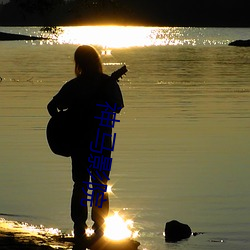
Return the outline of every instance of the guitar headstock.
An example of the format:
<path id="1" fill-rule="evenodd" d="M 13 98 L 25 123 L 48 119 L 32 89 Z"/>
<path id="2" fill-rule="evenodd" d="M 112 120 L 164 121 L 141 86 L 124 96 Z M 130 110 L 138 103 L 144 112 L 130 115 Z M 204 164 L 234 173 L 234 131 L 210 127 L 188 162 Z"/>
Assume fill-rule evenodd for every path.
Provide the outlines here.
<path id="1" fill-rule="evenodd" d="M 120 78 L 128 71 L 126 65 L 123 66 L 119 69 L 115 71 L 111 74 L 111 78 L 116 81 L 120 80 L 118 79 Z"/>

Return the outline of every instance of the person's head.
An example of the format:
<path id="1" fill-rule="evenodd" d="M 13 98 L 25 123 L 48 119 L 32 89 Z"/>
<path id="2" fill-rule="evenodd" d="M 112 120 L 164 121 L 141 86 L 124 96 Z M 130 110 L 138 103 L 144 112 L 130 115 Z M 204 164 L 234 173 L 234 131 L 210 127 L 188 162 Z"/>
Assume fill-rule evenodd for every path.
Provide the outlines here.
<path id="1" fill-rule="evenodd" d="M 102 73 L 102 65 L 99 53 L 91 46 L 87 45 L 82 45 L 77 48 L 74 55 L 75 65 L 75 72 L 77 76 L 80 76 L 82 74 L 89 74 Z"/>

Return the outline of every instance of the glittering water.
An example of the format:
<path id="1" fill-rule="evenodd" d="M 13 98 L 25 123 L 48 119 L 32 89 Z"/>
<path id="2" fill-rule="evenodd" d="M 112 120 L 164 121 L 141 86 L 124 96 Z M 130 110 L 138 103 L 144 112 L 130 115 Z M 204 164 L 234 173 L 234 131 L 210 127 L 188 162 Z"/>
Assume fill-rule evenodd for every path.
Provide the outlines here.
<path id="1" fill-rule="evenodd" d="M 164 27 L 116 26 L 69 26 L 65 27 L 58 27 L 57 31 L 52 35 L 42 31 L 37 27 L 0 27 L 1 32 L 8 32 L 29 35 L 37 35 L 47 37 L 56 37 L 58 43 L 63 44 L 92 44 L 107 47 L 116 48 L 136 46 L 142 47 L 143 46 L 149 46 L 184 45 L 201 46 L 199 45 L 211 46 L 226 45 L 231 41 L 239 39 L 249 39 L 250 33 L 250 28 L 208 28 L 186 27 Z"/>
<path id="2" fill-rule="evenodd" d="M 102 55 L 106 73 L 110 73 L 123 63 L 127 64 L 129 71 L 127 75 L 120 83 L 125 102 L 125 109 L 119 117 L 121 121 L 115 128 L 117 136 L 113 160 L 111 179 L 114 194 L 111 198 L 111 210 L 119 211 L 128 219 L 132 219 L 140 235 L 141 249 L 154 250 L 177 249 L 249 249 L 250 244 L 249 237 L 250 224 L 249 217 L 250 200 L 249 196 L 250 134 L 250 48 L 239 48 L 226 46 L 230 40 L 249 38 L 250 29 L 202 28 L 142 28 L 136 27 L 138 33 L 122 27 L 125 37 L 116 36 L 117 42 L 109 43 L 110 35 L 106 35 L 99 30 L 99 40 L 85 27 L 79 28 L 64 28 L 66 33 L 79 31 L 78 40 L 66 36 L 59 42 L 0 42 L 1 81 L 0 86 L 0 212 L 21 215 L 20 220 L 58 228 L 65 231 L 71 231 L 72 224 L 70 220 L 69 202 L 72 189 L 70 160 L 51 154 L 45 138 L 45 128 L 49 117 L 46 110 L 47 103 L 64 82 L 74 77 L 73 54 L 78 44 L 85 42 L 96 44 L 99 51 L 109 48 L 113 55 Z M 204 234 L 176 244 L 165 244 L 162 234 L 166 221 L 176 219 L 190 225 L 193 231 L 204 232 Z M 1 27 L 0 30 L 24 33 L 33 35 L 38 33 L 38 28 Z M 92 33 L 96 33 L 92 26 Z M 88 40 L 84 40 L 88 33 Z"/>

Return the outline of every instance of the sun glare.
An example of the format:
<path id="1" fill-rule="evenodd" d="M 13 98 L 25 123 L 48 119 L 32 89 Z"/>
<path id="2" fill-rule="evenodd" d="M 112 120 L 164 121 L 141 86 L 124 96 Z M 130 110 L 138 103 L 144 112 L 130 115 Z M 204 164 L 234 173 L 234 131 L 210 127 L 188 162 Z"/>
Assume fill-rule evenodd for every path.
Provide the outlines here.
<path id="1" fill-rule="evenodd" d="M 60 44 L 74 44 L 78 45 L 83 44 L 88 44 L 102 47 L 102 55 L 111 55 L 112 49 L 119 48 L 141 47 L 152 46 L 166 46 L 189 45 L 196 46 L 200 39 L 201 33 L 197 33 L 197 29 L 178 27 L 155 27 L 133 26 L 120 26 L 104 25 L 102 26 L 68 26 L 59 28 L 60 32 L 55 36 L 54 40 L 46 40 L 46 43 L 51 43 L 56 42 Z M 214 44 L 214 40 L 207 40 L 202 43 Z M 41 42 L 45 44 L 45 41 Z"/>
<path id="2" fill-rule="evenodd" d="M 101 46 L 104 48 L 122 48 L 134 46 L 144 46 L 151 45 L 150 37 L 151 29 L 147 27 L 140 27 L 106 26 L 83 26 L 79 27 L 63 27 L 64 32 L 58 36 L 58 42 L 62 44 L 64 43 L 79 44 L 89 44 Z"/>
<path id="3" fill-rule="evenodd" d="M 109 185 L 107 187 L 107 192 L 110 193 L 114 193 L 112 191 L 112 187 L 113 186 Z"/>
<path id="4" fill-rule="evenodd" d="M 107 217 L 105 221 L 106 227 L 105 226 L 104 236 L 112 240 L 119 241 L 119 240 L 123 240 L 131 238 L 134 238 L 138 236 L 138 232 L 137 231 L 135 232 L 132 231 L 133 225 L 133 221 L 131 220 L 126 220 L 126 221 L 120 216 L 118 212 L 115 212 L 113 216 L 111 216 Z"/>
<path id="5" fill-rule="evenodd" d="M 85 232 L 87 236 L 88 237 L 92 236 L 94 234 L 94 230 L 90 228 L 87 228 Z"/>

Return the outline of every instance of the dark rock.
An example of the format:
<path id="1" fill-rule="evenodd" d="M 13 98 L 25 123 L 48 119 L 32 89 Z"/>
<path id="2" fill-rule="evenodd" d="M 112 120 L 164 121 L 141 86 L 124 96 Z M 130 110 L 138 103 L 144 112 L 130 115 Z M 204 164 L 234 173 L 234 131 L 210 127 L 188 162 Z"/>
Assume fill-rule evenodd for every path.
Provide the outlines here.
<path id="1" fill-rule="evenodd" d="M 248 40 L 237 40 L 229 43 L 229 46 L 235 46 L 246 47 L 250 47 L 250 39 Z"/>
<path id="2" fill-rule="evenodd" d="M 205 233 L 203 232 L 193 232 L 192 235 L 194 236 L 203 235 Z"/>
<path id="3" fill-rule="evenodd" d="M 41 40 L 46 38 L 40 37 L 30 36 L 26 35 L 14 34 L 2 32 L 0 32 L 0 41 L 6 41 L 23 40 Z"/>
<path id="4" fill-rule="evenodd" d="M 186 224 L 181 223 L 175 220 L 173 220 L 171 221 L 166 223 L 165 228 L 165 241 L 168 242 L 176 242 L 181 240 L 186 239 L 190 237 L 192 233 L 191 228 Z"/>

